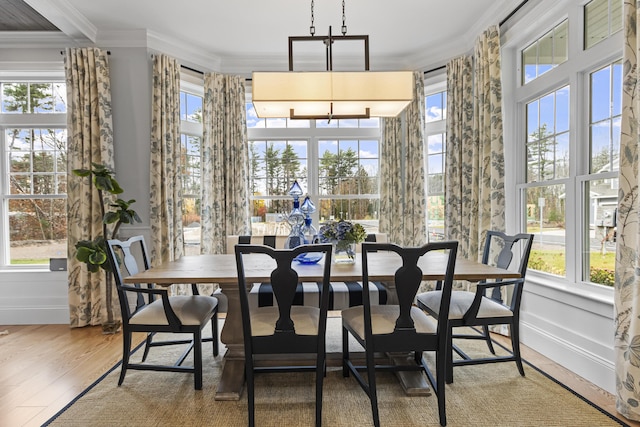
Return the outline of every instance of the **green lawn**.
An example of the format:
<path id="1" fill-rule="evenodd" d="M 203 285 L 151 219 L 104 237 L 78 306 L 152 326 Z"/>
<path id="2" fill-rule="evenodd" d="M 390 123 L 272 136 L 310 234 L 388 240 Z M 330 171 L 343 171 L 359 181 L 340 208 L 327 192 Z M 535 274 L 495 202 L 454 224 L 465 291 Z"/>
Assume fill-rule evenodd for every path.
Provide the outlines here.
<path id="1" fill-rule="evenodd" d="M 562 276 L 566 274 L 565 267 L 565 255 L 563 251 L 543 250 L 532 250 L 530 255 L 529 266 L 530 268 Z M 591 252 L 590 263 L 591 261 L 591 281 L 593 282 L 611 286 L 613 283 L 613 271 L 615 267 L 615 252 L 608 252 L 604 255 L 599 252 Z"/>

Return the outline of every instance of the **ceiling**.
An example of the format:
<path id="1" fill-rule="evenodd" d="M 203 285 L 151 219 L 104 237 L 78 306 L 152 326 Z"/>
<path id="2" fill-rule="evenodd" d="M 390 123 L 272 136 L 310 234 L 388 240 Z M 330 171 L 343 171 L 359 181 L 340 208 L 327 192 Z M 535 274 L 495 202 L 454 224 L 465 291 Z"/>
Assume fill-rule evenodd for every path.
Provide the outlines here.
<path id="1" fill-rule="evenodd" d="M 287 70 L 288 36 L 308 36 L 311 22 L 311 0 L 118 0 L 98 1 L 76 0 L 24 0 L 36 12 L 62 31 L 57 38 L 49 39 L 49 45 L 64 38 L 76 45 L 99 45 L 105 47 L 144 47 L 179 57 L 192 65 L 224 72 L 241 72 L 255 70 Z M 369 35 L 371 70 L 402 69 L 426 69 L 443 65 L 448 58 L 470 51 L 477 36 L 490 25 L 499 23 L 520 4 L 522 0 L 344 0 L 347 35 Z M 327 35 L 331 25 L 333 35 L 339 35 L 342 22 L 342 0 L 318 0 L 313 3 L 316 35 Z M 294 45 L 294 61 L 301 57 L 300 66 L 304 69 L 311 68 L 314 61 L 324 67 L 324 46 L 320 43 L 304 43 Z M 363 43 L 345 42 L 334 46 L 334 56 L 337 64 L 343 58 L 345 69 L 363 63 Z M 0 27 L 0 46 L 6 46 L 15 28 Z M 0 4 L 0 16 L 6 15 L 6 8 L 23 0 L 4 0 Z"/>

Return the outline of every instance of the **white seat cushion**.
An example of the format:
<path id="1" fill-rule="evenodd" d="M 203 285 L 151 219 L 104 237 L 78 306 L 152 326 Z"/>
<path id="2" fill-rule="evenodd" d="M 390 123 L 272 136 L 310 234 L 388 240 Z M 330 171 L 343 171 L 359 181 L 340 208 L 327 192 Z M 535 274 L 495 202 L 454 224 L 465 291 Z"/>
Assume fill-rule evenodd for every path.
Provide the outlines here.
<path id="1" fill-rule="evenodd" d="M 171 307 L 180 321 L 184 325 L 203 325 L 211 318 L 214 310 L 218 304 L 216 297 L 206 296 L 173 296 L 169 298 Z M 132 316 L 129 322 L 131 324 L 169 325 L 163 306 L 162 301 L 159 297 L 152 303 L 148 305 Z"/>
<path id="2" fill-rule="evenodd" d="M 475 297 L 475 292 L 459 291 L 453 291 L 451 297 L 449 316 L 450 319 L 462 319 L 470 307 Z M 478 318 L 501 317 L 512 317 L 513 314 L 511 310 L 499 303 L 489 298 L 483 296 L 478 313 Z M 439 313 L 442 291 L 429 291 L 418 295 L 416 299 L 434 312 Z"/>
<path id="3" fill-rule="evenodd" d="M 291 318 L 294 324 L 294 329 L 297 335 L 318 335 L 320 311 L 318 307 L 304 306 L 291 306 Z M 278 307 L 269 306 L 256 308 L 251 310 L 251 328 L 253 336 L 268 336 L 275 334 L 275 324 L 279 317 Z"/>
<path id="4" fill-rule="evenodd" d="M 394 331 L 396 321 L 399 315 L 399 305 L 378 305 L 376 306 L 371 306 L 371 314 L 372 334 L 377 335 L 388 334 Z M 342 311 L 342 319 L 344 324 L 349 325 L 360 338 L 365 338 L 364 325 L 364 306 L 356 306 Z M 416 307 L 411 307 L 411 315 L 417 333 L 435 333 L 437 329 L 437 321 Z"/>

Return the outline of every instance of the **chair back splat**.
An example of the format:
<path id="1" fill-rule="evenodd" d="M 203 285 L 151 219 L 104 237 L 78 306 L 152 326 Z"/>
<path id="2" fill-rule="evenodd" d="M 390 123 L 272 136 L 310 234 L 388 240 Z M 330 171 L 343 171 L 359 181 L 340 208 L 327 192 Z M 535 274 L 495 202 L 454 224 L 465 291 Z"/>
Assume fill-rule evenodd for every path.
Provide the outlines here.
<path id="1" fill-rule="evenodd" d="M 403 247 L 387 243 L 362 243 L 363 286 L 365 286 L 363 306 L 352 307 L 342 311 L 343 376 L 347 377 L 352 374 L 370 399 L 374 425 L 380 426 L 375 370 L 403 371 L 424 371 L 437 397 L 439 419 L 442 426 L 446 425 L 445 394 L 446 360 L 448 324 L 448 315 L 458 243 L 454 241 L 430 243 L 420 247 Z M 372 305 L 366 289 L 369 285 L 369 256 L 370 252 L 385 252 L 395 255 L 398 267 L 394 274 L 395 284 L 398 300 L 398 305 Z M 442 273 L 443 277 L 440 306 L 441 315 L 434 319 L 413 305 L 414 300 L 422 281 L 423 273 L 420 267 L 435 257 L 444 257 L 446 261 Z M 379 353 L 408 353 L 413 355 L 413 363 L 405 365 L 379 363 L 374 356 Z M 349 335 L 353 336 L 358 343 L 365 349 L 366 366 L 355 366 L 350 357 L 349 344 Z M 423 356 L 423 351 L 432 351 L 436 353 L 435 377 L 431 372 Z M 367 380 L 359 372 L 364 370 L 367 374 Z"/>
<path id="2" fill-rule="evenodd" d="M 121 385 L 128 369 L 155 371 L 185 372 L 194 374 L 194 389 L 202 389 L 202 341 L 213 341 L 213 355 L 218 356 L 218 300 L 211 296 L 193 295 L 169 296 L 168 287 L 160 288 L 150 284 L 140 284 L 128 285 L 123 282 L 123 270 L 130 276 L 149 269 L 150 265 L 143 236 L 134 236 L 125 241 L 112 239 L 107 241 L 107 257 L 116 282 L 123 324 L 123 360 L 118 385 Z M 175 364 L 167 366 L 144 363 L 151 348 L 159 346 L 188 344 L 185 351 Z M 133 332 L 145 332 L 146 336 L 144 351 L 140 363 L 130 363 L 132 336 Z M 159 332 L 185 334 L 191 334 L 192 339 L 154 340 L 154 335 Z M 211 322 L 212 338 L 202 338 L 202 329 Z M 181 365 L 192 350 L 194 354 L 192 367 Z M 135 308 L 131 308 L 131 303 L 135 303 Z"/>
<path id="3" fill-rule="evenodd" d="M 316 425 L 320 427 L 322 419 L 322 388 L 326 365 L 325 343 L 331 267 L 332 246 L 328 244 L 299 246 L 293 249 L 283 249 L 277 250 L 265 245 L 236 244 L 235 250 L 245 351 L 245 371 L 247 383 L 248 413 L 249 426 L 255 426 L 254 377 L 255 373 L 303 371 L 316 371 Z M 322 282 L 320 288 L 320 306 L 307 306 L 293 305 L 299 280 L 295 267 L 299 263 L 294 259 L 301 254 L 315 252 L 323 254 Z M 245 266 L 253 262 L 270 263 L 271 267 L 270 281 L 276 305 L 260 307 L 249 303 L 249 291 L 253 285 L 246 279 Z M 254 356 L 264 354 L 302 354 L 309 353 L 317 355 L 313 363 L 301 366 L 296 364 L 259 365 Z"/>

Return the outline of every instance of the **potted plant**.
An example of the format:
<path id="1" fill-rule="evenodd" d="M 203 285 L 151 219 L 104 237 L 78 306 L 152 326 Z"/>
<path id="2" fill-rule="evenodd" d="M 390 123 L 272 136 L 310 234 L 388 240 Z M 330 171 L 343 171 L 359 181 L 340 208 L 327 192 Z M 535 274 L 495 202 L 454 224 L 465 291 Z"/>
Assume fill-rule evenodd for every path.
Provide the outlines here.
<path id="1" fill-rule="evenodd" d="M 367 234 L 364 228 L 361 224 L 343 220 L 334 221 L 330 220 L 320 227 L 319 232 L 319 239 L 321 243 L 330 243 L 334 245 L 333 262 L 339 264 L 355 264 L 356 244 L 363 242 L 366 238 Z"/>
<path id="2" fill-rule="evenodd" d="M 73 169 L 74 174 L 81 177 L 91 177 L 94 185 L 98 191 L 102 216 L 103 233 L 92 240 L 80 240 L 75 245 L 76 251 L 76 259 L 85 263 L 89 272 L 97 272 L 104 271 L 106 276 L 106 293 L 105 306 L 107 313 L 107 322 L 102 325 L 103 333 L 116 333 L 120 328 L 120 322 L 114 319 L 112 294 L 113 278 L 107 258 L 106 247 L 106 240 L 117 238 L 118 232 L 122 224 L 131 224 L 142 221 L 138 215 L 131 207 L 135 200 L 125 200 L 118 198 L 112 203 L 108 204 L 108 211 L 106 206 L 105 193 L 116 195 L 123 193 L 123 190 L 115 179 L 113 171 L 104 165 L 92 163 L 92 169 Z"/>

